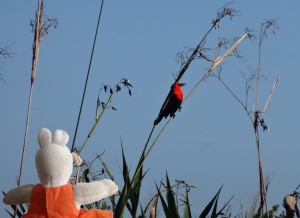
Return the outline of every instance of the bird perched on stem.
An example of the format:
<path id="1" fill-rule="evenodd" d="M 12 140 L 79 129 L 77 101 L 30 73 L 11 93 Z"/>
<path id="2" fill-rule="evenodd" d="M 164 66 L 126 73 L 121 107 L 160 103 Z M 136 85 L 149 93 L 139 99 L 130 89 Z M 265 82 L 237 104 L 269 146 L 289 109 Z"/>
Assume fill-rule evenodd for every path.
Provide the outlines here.
<path id="1" fill-rule="evenodd" d="M 171 86 L 170 91 L 161 108 L 158 116 L 154 122 L 154 125 L 156 125 L 161 121 L 163 117 L 166 118 L 170 115 L 170 117 L 174 118 L 175 112 L 179 109 L 183 99 L 183 92 L 181 89 L 181 87 L 185 85 L 185 83 L 182 83 L 176 82 Z"/>

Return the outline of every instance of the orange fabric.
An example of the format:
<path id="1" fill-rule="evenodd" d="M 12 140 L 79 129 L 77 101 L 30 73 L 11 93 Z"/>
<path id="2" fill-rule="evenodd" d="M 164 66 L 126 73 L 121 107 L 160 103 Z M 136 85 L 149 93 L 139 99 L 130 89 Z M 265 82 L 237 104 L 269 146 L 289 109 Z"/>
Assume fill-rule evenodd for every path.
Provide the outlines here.
<path id="1" fill-rule="evenodd" d="M 102 210 L 98 210 L 94 209 L 88 210 L 81 209 L 80 212 L 79 218 L 113 218 L 113 213 L 110 211 Z"/>
<path id="2" fill-rule="evenodd" d="M 78 210 L 75 204 L 72 184 L 67 184 L 63 186 L 53 188 L 49 188 L 45 187 L 38 183 L 33 189 L 29 208 L 27 213 L 23 215 L 23 218 L 88 218 L 113 218 L 113 213 L 109 211 L 99 210 L 94 209 L 90 210 Z"/>

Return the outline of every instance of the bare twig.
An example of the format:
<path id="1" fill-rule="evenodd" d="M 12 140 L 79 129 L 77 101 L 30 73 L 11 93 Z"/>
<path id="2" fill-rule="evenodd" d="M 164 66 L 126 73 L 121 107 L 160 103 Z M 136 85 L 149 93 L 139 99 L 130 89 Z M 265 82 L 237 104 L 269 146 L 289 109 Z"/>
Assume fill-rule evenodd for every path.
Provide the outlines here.
<path id="1" fill-rule="evenodd" d="M 0 60 L 2 56 L 2 58 L 8 58 L 10 59 L 14 57 L 15 55 L 15 53 L 9 51 L 9 50 L 13 43 L 9 45 L 2 48 L 0 48 Z"/>

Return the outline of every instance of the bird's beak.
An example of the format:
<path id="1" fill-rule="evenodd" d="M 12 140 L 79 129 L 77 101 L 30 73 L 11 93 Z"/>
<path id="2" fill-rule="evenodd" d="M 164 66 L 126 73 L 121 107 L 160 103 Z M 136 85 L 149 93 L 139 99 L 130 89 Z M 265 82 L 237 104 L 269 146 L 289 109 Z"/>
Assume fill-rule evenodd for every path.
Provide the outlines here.
<path id="1" fill-rule="evenodd" d="M 185 83 L 180 83 L 180 86 L 185 86 L 187 84 Z"/>

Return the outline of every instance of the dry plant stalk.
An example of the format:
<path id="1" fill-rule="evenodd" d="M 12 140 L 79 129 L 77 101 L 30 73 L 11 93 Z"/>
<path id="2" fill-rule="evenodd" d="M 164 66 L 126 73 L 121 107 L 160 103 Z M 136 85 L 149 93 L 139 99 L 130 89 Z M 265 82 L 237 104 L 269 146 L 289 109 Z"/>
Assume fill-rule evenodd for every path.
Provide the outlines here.
<path id="1" fill-rule="evenodd" d="M 243 107 L 247 114 L 250 119 L 254 129 L 256 143 L 257 149 L 258 160 L 259 170 L 259 181 L 260 201 L 257 213 L 257 215 L 262 216 L 269 218 L 269 214 L 267 198 L 267 188 L 264 177 L 263 172 L 263 168 L 261 156 L 260 145 L 259 133 L 258 128 L 259 124 L 264 130 L 262 131 L 269 130 L 264 121 L 263 116 L 277 85 L 279 81 L 279 76 L 276 80 L 273 85 L 267 100 L 262 111 L 259 110 L 259 92 L 260 88 L 261 68 L 261 51 L 263 39 L 266 37 L 266 33 L 267 29 L 272 28 L 274 35 L 278 27 L 275 20 L 268 20 L 262 24 L 261 31 L 259 39 L 258 64 L 258 70 L 257 75 L 251 75 L 250 78 L 246 79 L 246 100 L 245 105 L 238 97 L 226 84 L 218 74 L 218 76 L 214 75 L 236 99 Z M 248 110 L 248 90 L 250 87 L 250 82 L 255 79 L 257 80 L 256 88 L 256 92 L 255 109 L 253 106 L 253 111 Z M 263 210 L 264 206 L 266 211 L 264 216 Z M 253 116 L 249 115 L 253 112 Z"/>
<path id="2" fill-rule="evenodd" d="M 30 87 L 29 100 L 27 110 L 27 116 L 26 121 L 24 138 L 22 155 L 20 168 L 19 177 L 17 182 L 18 186 L 20 186 L 24 162 L 26 147 L 26 146 L 28 131 L 30 116 L 30 112 L 32 101 L 32 93 L 37 71 L 38 58 L 39 54 L 39 49 L 41 41 L 46 34 L 48 33 L 48 30 L 53 24 L 55 28 L 57 24 L 57 23 L 56 19 L 48 19 L 47 17 L 46 21 L 43 21 L 44 14 L 43 16 L 44 7 L 43 0 L 42 1 L 38 0 L 38 11 L 37 9 L 35 20 L 31 20 L 32 31 L 34 32 L 33 51 L 32 61 L 31 78 L 31 83 Z"/>
<path id="3" fill-rule="evenodd" d="M 29 122 L 30 118 L 30 110 L 32 102 L 32 97 L 33 85 L 35 80 L 37 67 L 39 50 L 40 40 L 41 42 L 40 34 L 40 30 L 42 21 L 43 7 L 43 1 L 40 5 L 40 1 L 38 1 L 38 9 L 36 13 L 35 28 L 34 34 L 33 53 L 32 63 L 31 78 L 31 83 L 29 97 L 29 101 L 27 111 L 27 117 L 26 122 L 24 139 L 23 144 L 23 148 L 21 162 L 19 176 L 17 184 L 20 186 L 24 162 L 26 147 L 27 138 Z"/>
<path id="4" fill-rule="evenodd" d="M 36 13 L 35 24 L 34 34 L 33 51 L 32 63 L 31 78 L 31 83 L 30 87 L 29 100 L 27 110 L 27 114 L 25 127 L 25 131 L 23 145 L 21 160 L 19 175 L 17 183 L 18 186 L 22 185 L 21 184 L 21 179 L 23 170 L 25 155 L 27 141 L 28 129 L 29 125 L 30 115 L 32 100 L 33 85 L 35 80 L 37 67 L 39 50 L 40 40 L 41 42 L 40 34 L 40 30 L 42 21 L 43 7 L 43 0 L 41 4 L 40 5 L 40 1 L 38 1 L 38 9 Z M 13 218 L 14 217 L 15 218 L 17 213 L 17 207 L 16 207 Z"/>

